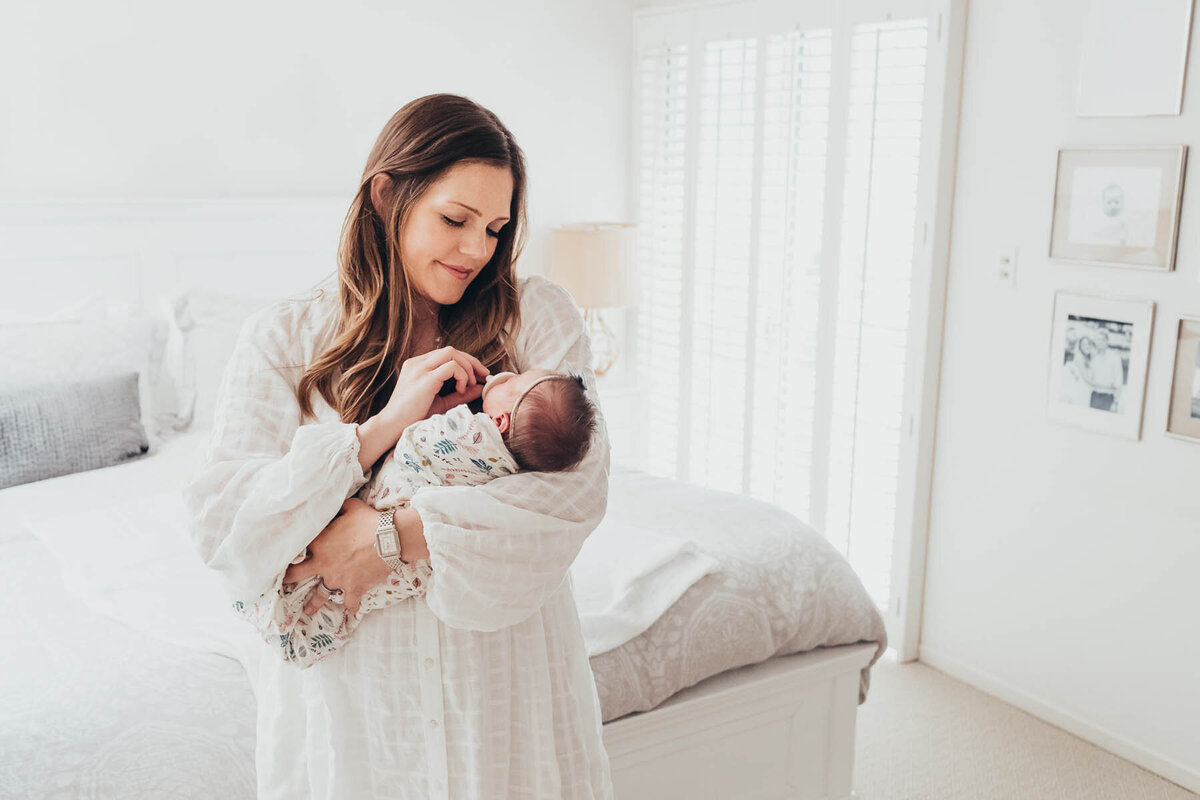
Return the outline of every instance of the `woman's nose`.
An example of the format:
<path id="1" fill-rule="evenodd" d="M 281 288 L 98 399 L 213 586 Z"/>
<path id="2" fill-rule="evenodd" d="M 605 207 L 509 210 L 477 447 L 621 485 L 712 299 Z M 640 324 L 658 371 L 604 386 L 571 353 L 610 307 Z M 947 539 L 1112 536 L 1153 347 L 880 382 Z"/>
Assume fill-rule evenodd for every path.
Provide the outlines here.
<path id="1" fill-rule="evenodd" d="M 484 232 L 478 234 L 472 233 L 465 234 L 460 240 L 460 252 L 469 257 L 481 259 L 486 257 L 487 253 L 487 234 L 485 230 Z"/>

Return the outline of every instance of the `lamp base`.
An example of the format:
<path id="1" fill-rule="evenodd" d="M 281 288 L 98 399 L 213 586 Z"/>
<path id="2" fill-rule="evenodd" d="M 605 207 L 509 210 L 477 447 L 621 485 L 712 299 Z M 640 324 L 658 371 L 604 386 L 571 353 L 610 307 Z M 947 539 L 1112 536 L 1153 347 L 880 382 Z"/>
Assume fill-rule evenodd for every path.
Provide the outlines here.
<path id="1" fill-rule="evenodd" d="M 616 361 L 620 351 L 618 339 L 604 321 L 598 309 L 588 307 L 584 312 L 585 323 L 588 329 L 593 355 L 593 371 L 596 376 L 602 376 L 610 369 Z"/>

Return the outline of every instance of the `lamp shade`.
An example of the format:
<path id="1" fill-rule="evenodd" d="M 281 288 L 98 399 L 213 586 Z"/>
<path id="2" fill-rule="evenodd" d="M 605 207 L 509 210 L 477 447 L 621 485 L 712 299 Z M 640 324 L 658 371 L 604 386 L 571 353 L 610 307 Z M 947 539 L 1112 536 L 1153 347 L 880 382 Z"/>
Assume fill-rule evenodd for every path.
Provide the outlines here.
<path id="1" fill-rule="evenodd" d="M 553 228 L 551 263 L 548 277 L 568 290 L 581 308 L 608 308 L 634 305 L 637 301 L 636 273 L 634 267 L 635 225 L 623 223 L 583 223 Z"/>

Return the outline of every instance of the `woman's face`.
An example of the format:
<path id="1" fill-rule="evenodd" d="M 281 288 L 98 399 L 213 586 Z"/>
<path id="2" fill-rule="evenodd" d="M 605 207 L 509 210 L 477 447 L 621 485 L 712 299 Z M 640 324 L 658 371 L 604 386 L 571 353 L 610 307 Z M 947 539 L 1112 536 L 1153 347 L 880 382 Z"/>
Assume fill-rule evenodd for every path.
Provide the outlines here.
<path id="1" fill-rule="evenodd" d="M 1093 352 L 1093 344 L 1091 338 L 1086 336 L 1081 336 L 1078 344 L 1079 352 L 1085 356 L 1091 356 Z"/>
<path id="2" fill-rule="evenodd" d="M 512 173 L 506 168 L 475 162 L 462 162 L 452 167 L 415 202 L 401 234 L 402 263 L 410 284 L 417 293 L 438 305 L 452 305 L 460 300 L 466 288 L 489 262 L 495 250 L 499 231 L 509 223 L 509 211 L 514 189 Z"/>

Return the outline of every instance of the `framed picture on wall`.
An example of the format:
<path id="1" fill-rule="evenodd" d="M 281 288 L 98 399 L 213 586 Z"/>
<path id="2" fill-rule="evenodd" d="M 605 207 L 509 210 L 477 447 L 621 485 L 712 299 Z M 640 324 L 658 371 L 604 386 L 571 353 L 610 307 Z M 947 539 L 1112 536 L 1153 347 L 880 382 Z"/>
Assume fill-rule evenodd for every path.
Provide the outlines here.
<path id="1" fill-rule="evenodd" d="M 1132 3 L 1127 0 L 1091 0 L 1082 30 L 1077 97 L 1077 115 L 1085 117 L 1180 115 L 1194 0 L 1159 0 L 1149 3 Z"/>
<path id="2" fill-rule="evenodd" d="M 1167 426 L 1168 435 L 1193 441 L 1200 442 L 1200 317 L 1182 317 L 1177 325 L 1174 367 Z"/>
<path id="3" fill-rule="evenodd" d="M 1155 305 L 1152 301 L 1136 301 L 1091 297 L 1061 291 L 1055 294 L 1049 372 L 1048 415 L 1052 420 L 1113 435 L 1136 439 L 1140 438 L 1148 361 Z"/>
<path id="4" fill-rule="evenodd" d="M 1058 153 L 1050 249 L 1051 258 L 1085 263 L 1168 271 L 1173 270 L 1187 146 L 1170 146 L 1063 148 Z"/>

